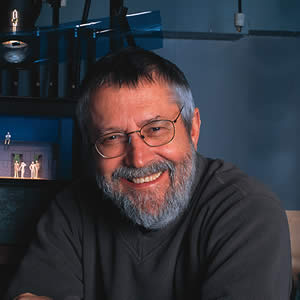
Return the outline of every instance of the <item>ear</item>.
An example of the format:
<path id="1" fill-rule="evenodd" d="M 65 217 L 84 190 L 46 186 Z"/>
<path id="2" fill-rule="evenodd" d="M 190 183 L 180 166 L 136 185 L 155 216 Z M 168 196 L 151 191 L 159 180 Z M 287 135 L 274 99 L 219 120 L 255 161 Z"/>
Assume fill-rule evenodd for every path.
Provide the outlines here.
<path id="1" fill-rule="evenodd" d="M 199 109 L 195 107 L 194 114 L 192 121 L 192 125 L 190 134 L 192 142 L 194 146 L 195 150 L 197 150 L 197 146 L 200 130 L 201 122 Z"/>

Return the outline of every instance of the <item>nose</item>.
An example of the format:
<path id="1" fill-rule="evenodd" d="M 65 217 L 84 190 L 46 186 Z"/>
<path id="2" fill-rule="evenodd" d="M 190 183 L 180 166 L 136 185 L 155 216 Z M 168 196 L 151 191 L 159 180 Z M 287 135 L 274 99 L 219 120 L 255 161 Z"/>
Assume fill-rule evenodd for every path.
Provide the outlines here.
<path id="1" fill-rule="evenodd" d="M 126 155 L 124 159 L 127 166 L 129 166 L 139 168 L 143 167 L 147 165 L 154 159 L 154 155 L 152 147 L 149 147 L 143 140 L 139 133 L 134 133 L 130 135 L 130 142 L 128 145 L 128 150 Z"/>

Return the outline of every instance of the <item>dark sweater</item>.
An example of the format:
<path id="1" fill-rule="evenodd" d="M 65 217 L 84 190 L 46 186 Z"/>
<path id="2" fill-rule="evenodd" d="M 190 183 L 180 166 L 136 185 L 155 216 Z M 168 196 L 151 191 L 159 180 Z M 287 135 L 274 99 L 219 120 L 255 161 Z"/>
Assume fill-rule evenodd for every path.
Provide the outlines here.
<path id="1" fill-rule="evenodd" d="M 148 231 L 134 225 L 119 213 L 110 201 L 104 198 L 95 184 L 87 181 L 77 182 L 60 194 L 39 222 L 37 236 L 24 259 L 8 293 L 10 297 L 26 292 L 52 297 L 56 300 L 65 300 L 69 296 L 79 296 L 71 299 L 100 300 L 179 300 L 183 299 L 214 300 L 228 299 L 241 300 L 288 300 L 291 284 L 291 265 L 289 233 L 287 219 L 278 199 L 262 185 L 232 165 L 219 160 L 212 160 L 199 156 L 198 169 L 198 178 L 190 204 L 187 211 L 164 229 L 153 231 Z"/>

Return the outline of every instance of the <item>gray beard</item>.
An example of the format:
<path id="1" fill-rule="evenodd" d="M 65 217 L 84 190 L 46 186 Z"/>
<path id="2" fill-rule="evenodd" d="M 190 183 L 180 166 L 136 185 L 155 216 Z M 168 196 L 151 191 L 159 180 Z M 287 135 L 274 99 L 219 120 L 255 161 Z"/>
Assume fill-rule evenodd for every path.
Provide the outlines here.
<path id="1" fill-rule="evenodd" d="M 120 167 L 112 174 L 112 182 L 108 182 L 105 177 L 96 172 L 96 180 L 99 187 L 110 200 L 120 209 L 122 213 L 134 223 L 142 226 L 147 229 L 159 229 L 165 227 L 185 211 L 190 201 L 193 183 L 196 171 L 196 152 L 191 145 L 191 153 L 187 154 L 183 160 L 176 165 L 169 160 L 160 161 L 143 168 L 138 168 Z M 118 188 L 120 178 L 131 179 L 135 177 L 141 177 L 168 170 L 171 184 L 165 194 L 164 204 L 159 206 L 157 199 L 159 191 L 156 193 L 152 191 L 148 193 L 142 193 L 133 189 L 128 191 L 126 194 L 120 191 Z M 148 212 L 142 208 L 149 207 L 149 204 L 159 212 L 154 215 Z M 134 199 L 136 206 L 130 198 Z"/>

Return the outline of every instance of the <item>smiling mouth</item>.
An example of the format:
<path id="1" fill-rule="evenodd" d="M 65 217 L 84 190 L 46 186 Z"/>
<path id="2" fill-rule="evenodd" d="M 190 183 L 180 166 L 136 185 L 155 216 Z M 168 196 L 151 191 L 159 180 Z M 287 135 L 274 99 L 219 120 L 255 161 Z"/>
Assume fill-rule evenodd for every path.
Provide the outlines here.
<path id="1" fill-rule="evenodd" d="M 161 176 L 162 172 L 160 172 L 147 176 L 143 177 L 135 178 L 130 179 L 130 181 L 136 184 L 139 184 L 151 182 L 155 180 Z"/>

